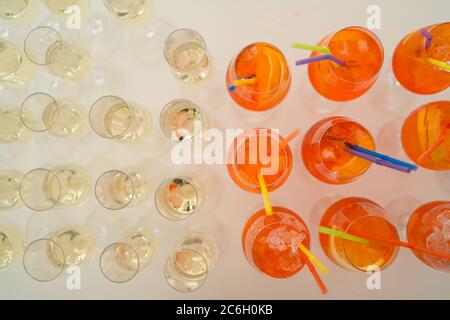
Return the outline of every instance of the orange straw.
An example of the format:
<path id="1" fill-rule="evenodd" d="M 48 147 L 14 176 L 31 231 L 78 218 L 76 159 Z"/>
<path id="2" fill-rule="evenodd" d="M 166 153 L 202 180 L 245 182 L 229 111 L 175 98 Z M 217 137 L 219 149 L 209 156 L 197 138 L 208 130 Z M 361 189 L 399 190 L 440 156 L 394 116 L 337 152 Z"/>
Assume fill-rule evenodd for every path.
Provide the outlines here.
<path id="1" fill-rule="evenodd" d="M 320 289 L 323 295 L 328 293 L 328 290 L 323 282 L 320 277 L 315 268 L 311 262 L 305 254 L 300 250 L 299 253 L 301 255 L 302 259 L 303 260 L 310 271 L 312 275 Z"/>
<path id="2" fill-rule="evenodd" d="M 438 140 L 431 145 L 425 152 L 421 154 L 417 160 L 417 163 L 421 164 L 421 163 L 433 153 L 445 140 L 449 132 L 450 132 L 449 127 L 450 125 L 447 125 L 447 126 L 441 134 Z"/>
<path id="3" fill-rule="evenodd" d="M 298 129 L 296 129 L 282 141 L 281 146 L 283 147 L 288 144 L 300 134 L 300 130 Z"/>
<path id="4" fill-rule="evenodd" d="M 361 231 L 352 231 L 351 234 L 360 237 L 366 238 L 370 240 L 373 240 L 388 243 L 394 245 L 403 247 L 418 251 L 424 253 L 436 256 L 450 261 L 450 255 L 434 251 L 423 247 L 417 246 L 411 243 L 387 238 L 366 233 L 367 232 Z"/>

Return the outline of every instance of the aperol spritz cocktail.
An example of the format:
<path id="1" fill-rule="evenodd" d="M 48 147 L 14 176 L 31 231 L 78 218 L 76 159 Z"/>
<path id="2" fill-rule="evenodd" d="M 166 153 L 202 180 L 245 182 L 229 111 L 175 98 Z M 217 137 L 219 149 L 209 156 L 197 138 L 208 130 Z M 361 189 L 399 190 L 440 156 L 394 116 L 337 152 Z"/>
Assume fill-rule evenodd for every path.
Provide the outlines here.
<path id="1" fill-rule="evenodd" d="M 432 59 L 446 63 L 450 62 L 450 22 L 431 25 L 408 34 L 397 46 L 393 57 L 392 66 L 396 77 L 400 84 L 408 90 L 418 94 L 432 94 L 437 93 L 446 89 L 450 86 L 450 72 L 432 63 L 430 59 Z M 424 34 L 431 37 L 428 42 Z"/>
<path id="2" fill-rule="evenodd" d="M 287 278 L 292 276 L 299 272 L 304 266 L 304 262 L 299 248 L 299 244 L 303 244 L 306 248 L 310 248 L 310 235 L 307 227 L 302 219 L 292 211 L 288 209 L 280 207 L 273 207 L 273 215 L 267 217 L 264 209 L 257 212 L 248 220 L 242 235 L 242 244 L 244 253 L 249 263 L 255 268 L 267 276 L 274 278 Z"/>
<path id="3" fill-rule="evenodd" d="M 233 85 L 234 80 L 245 79 L 255 79 L 254 83 L 236 87 L 234 90 L 228 90 L 232 98 L 237 104 L 246 109 L 253 111 L 265 111 L 278 105 L 286 96 L 289 90 L 291 82 L 291 76 L 287 62 L 283 54 L 278 48 L 271 44 L 262 42 L 251 44 L 242 50 L 230 63 L 226 76 L 226 84 L 228 89 Z"/>

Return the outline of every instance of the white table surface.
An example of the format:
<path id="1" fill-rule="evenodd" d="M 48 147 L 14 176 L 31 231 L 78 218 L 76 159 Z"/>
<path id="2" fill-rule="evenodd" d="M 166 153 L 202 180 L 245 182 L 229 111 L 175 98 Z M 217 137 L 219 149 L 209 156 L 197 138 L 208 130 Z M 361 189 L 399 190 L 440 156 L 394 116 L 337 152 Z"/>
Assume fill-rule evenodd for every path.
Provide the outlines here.
<path id="1" fill-rule="evenodd" d="M 318 220 L 331 200 L 349 196 L 362 196 L 373 200 L 386 208 L 401 230 L 407 216 L 419 204 L 435 200 L 449 200 L 450 184 L 449 173 L 438 174 L 422 169 L 410 176 L 374 166 L 362 177 L 353 183 L 341 186 L 326 185 L 313 179 L 305 169 L 300 156 L 300 143 L 306 130 L 319 119 L 332 115 L 343 115 L 353 118 L 366 126 L 377 139 L 378 150 L 407 159 L 398 143 L 398 121 L 415 108 L 427 102 L 450 98 L 448 91 L 432 96 L 418 96 L 392 85 L 390 60 L 395 45 L 407 33 L 426 25 L 450 20 L 450 2 L 446 0 L 419 1 L 357 0 L 330 1 L 274 0 L 155 0 L 155 13 L 159 28 L 154 49 L 149 51 L 136 50 L 132 40 L 139 30 L 122 28 L 109 16 L 100 1 L 94 0 L 94 11 L 106 19 L 108 27 L 105 39 L 93 41 L 76 31 L 70 31 L 70 36 L 96 49 L 94 58 L 99 70 L 107 70 L 104 84 L 94 85 L 89 80 L 79 85 L 60 83 L 51 89 L 48 75 L 41 69 L 37 80 L 30 86 L 19 90 L 3 88 L 0 92 L 0 102 L 18 105 L 30 93 L 44 90 L 57 96 L 77 99 L 88 108 L 93 101 L 104 94 L 119 95 L 145 105 L 152 112 L 155 125 L 153 136 L 141 145 L 123 145 L 101 139 L 91 131 L 81 140 L 65 141 L 45 134 L 35 135 L 26 145 L 14 146 L 0 145 L 0 169 L 13 168 L 26 172 L 37 167 L 74 163 L 86 166 L 95 180 L 103 171 L 135 165 L 145 166 L 152 174 L 154 185 L 175 174 L 190 169 L 198 172 L 205 179 L 208 198 L 203 211 L 185 222 L 177 223 L 166 221 L 156 211 L 152 200 L 141 207 L 126 209 L 114 214 L 100 207 L 93 194 L 84 207 L 39 214 L 23 208 L 0 213 L 0 223 L 13 223 L 25 229 L 31 241 L 55 225 L 108 220 L 110 224 L 108 236 L 117 231 L 114 226 L 123 226 L 122 219 L 129 224 L 147 223 L 159 233 L 161 245 L 158 257 L 131 282 L 121 285 L 110 283 L 102 275 L 98 266 L 98 255 L 82 269 L 82 289 L 70 291 L 66 287 L 67 274 L 50 283 L 37 283 L 27 276 L 21 265 L 0 274 L 0 299 L 38 298 L 53 299 L 289 299 L 391 299 L 395 298 L 450 299 L 450 276 L 421 264 L 407 249 L 402 249 L 393 265 L 381 273 L 382 289 L 369 291 L 366 287 L 367 274 L 348 272 L 333 265 L 324 255 L 318 243 L 317 228 Z M 299 127 L 303 135 L 292 144 L 294 156 L 294 168 L 288 181 L 280 189 L 270 194 L 273 204 L 285 206 L 296 212 L 308 222 L 313 236 L 312 250 L 331 270 L 324 280 L 330 290 L 326 297 L 321 295 L 309 272 L 305 269 L 294 277 L 284 280 L 270 279 L 252 269 L 243 255 L 240 242 L 242 229 L 249 216 L 263 205 L 259 195 L 244 192 L 233 183 L 224 165 L 183 167 L 173 165 L 167 148 L 161 147 L 162 138 L 157 122 L 160 110 L 169 101 L 176 98 L 188 98 L 202 106 L 216 128 L 278 127 L 286 134 Z M 385 63 L 379 79 L 369 93 L 356 101 L 340 104 L 326 101 L 314 92 L 307 77 L 306 68 L 293 66 L 295 59 L 306 57 L 307 53 L 289 48 L 292 42 L 316 43 L 322 36 L 349 25 L 366 25 L 366 8 L 374 3 L 381 8 L 381 29 L 375 31 L 385 47 Z M 291 66 L 293 82 L 288 97 L 273 111 L 262 114 L 248 112 L 234 104 L 225 90 L 224 77 L 228 62 L 243 46 L 256 41 L 272 42 L 284 52 Z M 212 232 L 217 238 L 221 249 L 218 263 L 201 289 L 188 295 L 176 292 L 167 285 L 163 276 L 163 265 L 177 237 L 187 230 L 197 228 Z M 161 52 L 164 35 L 180 27 L 193 28 L 202 34 L 213 57 L 214 73 L 210 81 L 201 88 L 187 88 L 180 86 L 169 71 Z M 31 27 L 5 30 L 6 22 L 0 21 L 3 35 L 20 44 Z M 57 21 L 42 5 L 41 16 L 33 25 Z M 97 230 L 99 241 L 98 254 L 107 241 L 105 234 Z"/>

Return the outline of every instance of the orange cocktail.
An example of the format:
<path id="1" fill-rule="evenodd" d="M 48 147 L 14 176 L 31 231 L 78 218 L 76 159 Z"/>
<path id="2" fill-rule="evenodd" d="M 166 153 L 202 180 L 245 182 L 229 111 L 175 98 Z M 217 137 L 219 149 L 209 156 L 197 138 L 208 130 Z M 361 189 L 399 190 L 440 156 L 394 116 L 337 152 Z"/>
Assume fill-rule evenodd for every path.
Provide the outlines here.
<path id="1" fill-rule="evenodd" d="M 450 255 L 450 202 L 446 201 L 436 201 L 425 204 L 414 211 L 409 220 L 406 230 L 408 242 L 414 245 L 432 250 L 444 254 Z M 446 272 L 450 272 L 450 260 L 424 253 L 413 249 L 414 254 L 424 263 L 438 270 Z"/>
<path id="2" fill-rule="evenodd" d="M 353 181 L 363 174 L 369 169 L 371 162 L 356 156 L 346 150 L 344 142 L 348 142 L 370 150 L 375 150 L 375 145 L 374 140 L 370 133 L 362 126 L 349 118 L 341 117 L 331 117 L 322 120 L 313 125 L 308 131 L 305 136 L 302 147 L 302 155 L 304 163 L 308 171 L 315 177 L 321 181 L 331 184 L 343 184 Z"/>
<path id="3" fill-rule="evenodd" d="M 229 174 L 235 183 L 244 190 L 251 192 L 260 193 L 261 191 L 258 178 L 260 172 L 263 176 L 269 192 L 274 190 L 281 186 L 287 179 L 292 169 L 293 162 L 291 149 L 283 137 L 273 130 L 260 128 L 258 129 L 247 129 L 233 141 L 228 152 L 227 158 Z"/>
<path id="4" fill-rule="evenodd" d="M 257 212 L 250 218 L 244 228 L 242 236 L 242 244 L 244 253 L 249 263 L 255 268 L 266 275 L 273 278 L 287 278 L 292 276 L 301 270 L 304 264 L 299 246 L 299 244 L 303 244 L 308 250 L 310 246 L 310 235 L 307 227 L 301 218 L 289 209 L 278 207 L 273 207 L 273 216 L 266 216 L 264 208 Z"/>
<path id="5" fill-rule="evenodd" d="M 408 116 L 403 125 L 402 132 L 402 142 L 404 150 L 410 159 L 422 167 L 433 170 L 450 170 L 450 101 L 440 101 L 427 104 L 416 109 Z"/>
<path id="6" fill-rule="evenodd" d="M 348 101 L 359 97 L 368 91 L 376 80 L 383 64 L 384 56 L 383 48 L 378 38 L 370 30 L 360 27 L 348 27 L 329 35 L 319 42 L 318 46 L 323 47 L 327 47 L 333 56 L 345 62 L 345 66 L 341 66 L 329 60 L 326 60 L 309 64 L 308 68 L 310 81 L 313 86 L 319 94 L 328 99 L 335 101 Z M 313 52 L 311 58 L 322 54 L 318 52 Z"/>
<path id="7" fill-rule="evenodd" d="M 399 237 L 396 228 L 389 220 L 383 208 L 370 200 L 362 198 L 353 197 L 343 199 L 338 201 L 328 208 L 322 218 L 320 225 L 324 227 L 330 228 L 345 232 L 350 234 L 360 232 L 399 241 Z M 321 246 L 328 258 L 338 265 L 348 270 L 372 271 L 385 268 L 395 259 L 398 249 L 395 245 L 377 241 L 371 241 L 367 244 L 359 243 L 325 234 L 320 233 L 319 238 Z"/>
<path id="8" fill-rule="evenodd" d="M 398 44 L 394 53 L 392 64 L 393 70 L 397 79 L 403 87 L 417 94 L 431 94 L 439 92 L 448 88 L 450 84 L 450 72 L 430 63 L 430 58 L 447 63 L 450 59 L 450 22 L 432 25 L 416 31 L 409 34 Z M 432 38 L 427 49 L 427 39 L 420 31 L 425 30 Z"/>
<path id="9" fill-rule="evenodd" d="M 289 90 L 291 82 L 291 77 L 288 65 L 282 52 L 274 46 L 268 43 L 260 42 L 249 45 L 243 49 L 230 63 L 226 76 L 226 84 L 228 89 L 232 86 L 235 80 L 256 78 L 254 83 L 241 86 L 237 86 L 234 90 L 228 90 L 233 100 L 242 107 L 252 111 L 264 111 L 272 108 L 279 104 L 286 96 Z"/>

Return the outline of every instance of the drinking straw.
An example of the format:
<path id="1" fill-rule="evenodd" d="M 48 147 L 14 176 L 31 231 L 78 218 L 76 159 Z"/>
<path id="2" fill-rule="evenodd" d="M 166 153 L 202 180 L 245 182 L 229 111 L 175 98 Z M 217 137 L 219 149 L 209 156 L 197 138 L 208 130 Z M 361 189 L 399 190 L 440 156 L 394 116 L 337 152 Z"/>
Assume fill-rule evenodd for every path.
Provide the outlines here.
<path id="1" fill-rule="evenodd" d="M 403 247 L 422 252 L 428 254 L 436 256 L 450 261 L 450 254 L 441 253 L 430 249 L 419 246 L 413 244 L 408 242 L 404 242 L 399 240 L 391 239 L 380 236 L 369 234 L 363 231 L 352 231 L 352 234 L 372 240 L 388 243 L 394 245 Z"/>
<path id="2" fill-rule="evenodd" d="M 446 71 L 449 71 L 450 73 L 450 64 L 449 64 L 445 62 L 441 61 L 431 58 L 427 58 L 427 61 L 432 64 Z"/>
<path id="3" fill-rule="evenodd" d="M 435 142 L 425 151 L 418 157 L 417 162 L 418 163 L 420 164 L 434 152 L 445 140 L 447 136 L 450 131 L 449 129 L 450 123 L 444 130 L 441 134 L 438 140 Z"/>
<path id="4" fill-rule="evenodd" d="M 299 129 L 295 129 L 292 133 L 287 136 L 281 143 L 282 148 L 283 147 L 288 144 L 300 134 L 300 130 Z"/>
<path id="5" fill-rule="evenodd" d="M 322 55 L 319 55 L 314 57 L 306 58 L 308 59 L 297 60 L 295 64 L 298 66 L 315 62 L 326 60 L 330 60 L 342 66 L 345 66 L 345 62 L 341 60 L 330 54 L 326 54 Z"/>
<path id="6" fill-rule="evenodd" d="M 335 229 L 329 228 L 323 226 L 319 226 L 319 233 L 321 233 L 351 241 L 358 243 L 364 244 L 368 244 L 370 242 L 366 239 L 364 239 Z"/>
<path id="7" fill-rule="evenodd" d="M 260 173 L 258 173 L 258 179 L 264 203 L 265 208 L 266 216 L 272 216 L 273 214 L 273 210 L 271 205 L 269 196 L 267 188 L 263 175 Z"/>
<path id="8" fill-rule="evenodd" d="M 388 156 L 376 152 L 347 142 L 345 142 L 345 145 L 350 148 L 357 151 L 367 154 L 380 159 L 384 160 L 393 164 L 394 164 L 408 168 L 411 170 L 417 170 L 417 166 Z"/>
<path id="9" fill-rule="evenodd" d="M 411 169 L 405 167 L 400 165 L 389 162 L 385 160 L 379 159 L 371 155 L 352 149 L 346 146 L 345 149 L 348 152 L 358 157 L 363 158 L 373 163 L 383 166 L 406 173 L 410 173 Z"/>
<path id="10" fill-rule="evenodd" d="M 326 47 L 317 46 L 313 45 L 298 43 L 293 43 L 292 46 L 292 48 L 301 49 L 319 52 L 326 54 L 331 54 L 331 51 Z"/>
<path id="11" fill-rule="evenodd" d="M 322 281 L 314 266 L 309 259 L 308 256 L 301 251 L 298 253 L 301 255 L 302 259 L 307 266 L 320 289 L 322 293 L 323 294 L 327 294 L 328 291 L 326 287 Z"/>
<path id="12" fill-rule="evenodd" d="M 306 248 L 301 242 L 299 245 L 299 248 L 308 258 L 323 274 L 327 275 L 328 273 L 328 269 L 313 255 L 311 251 Z"/>
<path id="13" fill-rule="evenodd" d="M 237 88 L 235 87 L 242 86 L 251 84 L 255 84 L 256 82 L 256 77 L 250 77 L 252 78 L 248 78 L 238 79 L 234 80 L 232 85 L 229 88 L 230 91 L 233 91 Z"/>
<path id="14" fill-rule="evenodd" d="M 431 43 L 433 37 L 432 36 L 426 29 L 422 29 L 421 31 L 420 29 L 420 33 L 426 38 L 425 47 L 427 50 L 430 47 Z"/>

